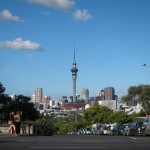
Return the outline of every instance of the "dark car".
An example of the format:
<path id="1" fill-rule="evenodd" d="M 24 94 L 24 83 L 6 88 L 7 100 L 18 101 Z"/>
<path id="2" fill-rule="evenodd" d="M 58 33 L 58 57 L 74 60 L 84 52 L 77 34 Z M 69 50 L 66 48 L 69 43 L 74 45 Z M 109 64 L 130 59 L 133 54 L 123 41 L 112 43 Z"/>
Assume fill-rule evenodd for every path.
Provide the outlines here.
<path id="1" fill-rule="evenodd" d="M 120 135 L 123 135 L 124 127 L 123 125 L 118 124 L 114 126 L 110 129 L 110 135 L 118 135 L 116 136 Z"/>
<path id="2" fill-rule="evenodd" d="M 125 135 L 130 136 L 136 136 L 138 134 L 138 130 L 137 125 L 136 123 L 130 123 L 126 125 L 125 126 L 123 132 L 124 137 Z"/>

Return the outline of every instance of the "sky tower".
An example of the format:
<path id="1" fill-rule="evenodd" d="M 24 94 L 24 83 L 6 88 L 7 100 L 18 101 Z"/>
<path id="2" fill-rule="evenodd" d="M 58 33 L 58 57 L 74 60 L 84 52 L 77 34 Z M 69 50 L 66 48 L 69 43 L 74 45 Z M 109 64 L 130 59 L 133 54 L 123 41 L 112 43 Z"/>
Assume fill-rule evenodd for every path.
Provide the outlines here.
<path id="1" fill-rule="evenodd" d="M 73 86 L 73 102 L 76 102 L 76 82 L 77 74 L 78 70 L 76 66 L 75 53 L 75 47 L 74 50 L 74 60 L 72 64 L 72 69 L 71 70 L 72 74 Z"/>

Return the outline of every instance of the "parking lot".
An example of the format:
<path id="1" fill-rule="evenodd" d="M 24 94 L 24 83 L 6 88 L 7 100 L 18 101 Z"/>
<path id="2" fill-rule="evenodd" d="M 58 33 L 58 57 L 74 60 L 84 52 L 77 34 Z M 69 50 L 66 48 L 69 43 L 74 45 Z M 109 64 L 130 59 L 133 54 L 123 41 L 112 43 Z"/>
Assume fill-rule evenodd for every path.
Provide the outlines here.
<path id="1" fill-rule="evenodd" d="M 69 150 L 74 149 L 81 150 L 85 149 L 87 150 L 96 149 L 117 150 L 142 150 L 148 150 L 150 147 L 150 137 L 148 136 L 139 136 L 135 137 L 121 136 L 117 136 L 97 135 L 65 135 L 45 136 L 17 136 L 19 137 L 5 135 L 0 134 L 0 149 L 7 150 L 13 149 L 18 150 L 28 150 L 26 149 L 35 150 L 40 150 L 47 149 L 56 150 L 65 149 Z"/>

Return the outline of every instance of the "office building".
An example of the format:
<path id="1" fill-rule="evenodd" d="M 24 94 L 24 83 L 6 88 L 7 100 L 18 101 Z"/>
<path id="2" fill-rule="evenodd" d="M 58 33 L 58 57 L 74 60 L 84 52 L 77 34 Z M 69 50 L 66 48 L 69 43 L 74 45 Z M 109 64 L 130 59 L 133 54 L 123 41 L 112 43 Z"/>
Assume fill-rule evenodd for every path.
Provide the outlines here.
<path id="1" fill-rule="evenodd" d="M 86 100 L 89 99 L 89 89 L 85 88 L 84 87 L 81 91 L 81 98 L 82 100 Z"/>
<path id="2" fill-rule="evenodd" d="M 104 89 L 105 93 L 105 100 L 114 100 L 115 98 L 115 89 L 112 87 L 107 87 Z"/>
<path id="3" fill-rule="evenodd" d="M 37 88 L 35 91 L 35 102 L 38 103 L 42 103 L 43 91 L 43 89 L 41 88 Z"/>

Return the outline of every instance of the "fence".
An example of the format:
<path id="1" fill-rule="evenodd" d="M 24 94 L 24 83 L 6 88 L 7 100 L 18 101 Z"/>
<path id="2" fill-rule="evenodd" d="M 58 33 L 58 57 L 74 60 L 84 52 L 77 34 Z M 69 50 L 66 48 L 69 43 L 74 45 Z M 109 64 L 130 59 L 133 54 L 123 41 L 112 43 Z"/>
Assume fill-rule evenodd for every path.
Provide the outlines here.
<path id="1" fill-rule="evenodd" d="M 21 125 L 21 127 L 20 134 L 23 135 L 32 135 L 33 133 L 33 126 L 23 125 Z M 9 125 L 0 125 L 0 133 L 7 134 L 8 133 Z"/>

